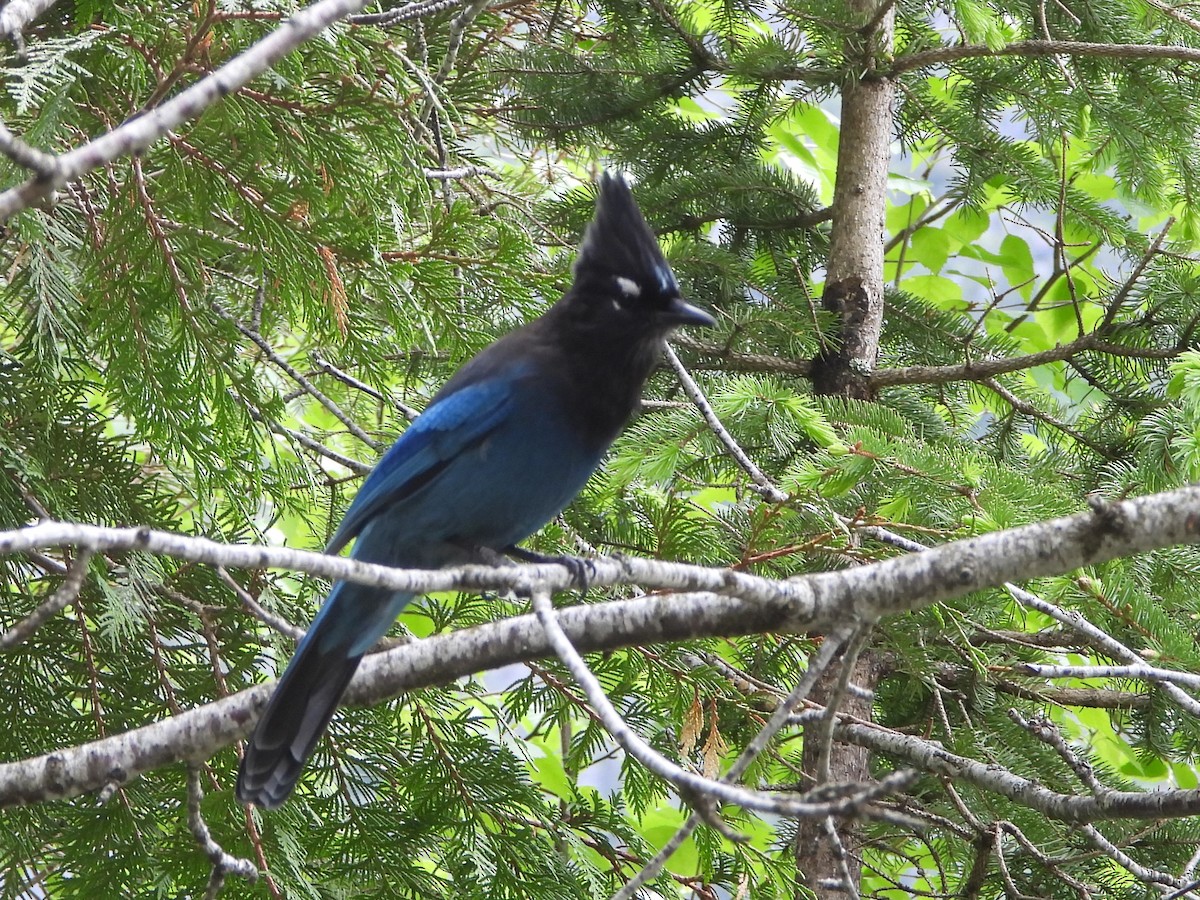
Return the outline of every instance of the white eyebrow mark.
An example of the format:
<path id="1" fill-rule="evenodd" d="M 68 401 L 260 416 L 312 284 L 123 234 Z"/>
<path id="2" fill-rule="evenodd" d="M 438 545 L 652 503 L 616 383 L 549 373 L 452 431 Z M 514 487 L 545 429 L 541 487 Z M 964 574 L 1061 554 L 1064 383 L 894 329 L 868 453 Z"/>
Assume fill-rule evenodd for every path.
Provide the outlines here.
<path id="1" fill-rule="evenodd" d="M 634 281 L 623 276 L 616 276 L 615 280 L 620 290 L 628 297 L 638 297 L 641 293 L 641 287 Z"/>

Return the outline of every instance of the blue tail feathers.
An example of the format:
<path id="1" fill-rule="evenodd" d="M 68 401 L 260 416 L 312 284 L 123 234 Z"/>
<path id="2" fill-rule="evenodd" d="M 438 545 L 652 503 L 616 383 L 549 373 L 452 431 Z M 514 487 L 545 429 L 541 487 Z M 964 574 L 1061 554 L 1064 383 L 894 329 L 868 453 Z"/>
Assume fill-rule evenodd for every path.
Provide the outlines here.
<path id="1" fill-rule="evenodd" d="M 286 669 L 247 746 L 237 782 L 237 798 L 271 810 L 280 806 L 292 792 L 306 761 L 317 744 L 366 651 L 386 632 L 413 594 L 392 593 L 345 582 L 337 583 Z"/>

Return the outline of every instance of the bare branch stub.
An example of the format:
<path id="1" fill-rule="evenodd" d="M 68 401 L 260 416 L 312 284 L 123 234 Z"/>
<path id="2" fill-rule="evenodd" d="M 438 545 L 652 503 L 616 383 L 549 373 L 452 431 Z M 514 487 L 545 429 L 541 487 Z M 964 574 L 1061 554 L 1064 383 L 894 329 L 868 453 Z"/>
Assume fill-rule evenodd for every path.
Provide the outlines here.
<path id="1" fill-rule="evenodd" d="M 187 826 L 197 843 L 213 865 L 205 896 L 215 898 L 223 885 L 227 875 L 233 874 L 253 883 L 258 879 L 258 869 L 253 861 L 231 855 L 214 839 L 203 817 L 201 806 L 204 796 L 199 767 L 189 766 L 187 780 Z"/>

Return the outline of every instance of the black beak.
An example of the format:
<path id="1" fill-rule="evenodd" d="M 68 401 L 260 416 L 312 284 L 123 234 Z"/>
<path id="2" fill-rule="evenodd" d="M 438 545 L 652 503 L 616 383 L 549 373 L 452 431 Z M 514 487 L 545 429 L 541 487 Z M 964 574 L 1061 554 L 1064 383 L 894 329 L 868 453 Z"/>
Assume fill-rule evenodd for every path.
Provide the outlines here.
<path id="1" fill-rule="evenodd" d="M 680 297 L 673 297 L 666 308 L 657 315 L 661 322 L 669 327 L 689 326 L 714 327 L 717 323 L 714 317 L 706 311 L 688 303 Z"/>

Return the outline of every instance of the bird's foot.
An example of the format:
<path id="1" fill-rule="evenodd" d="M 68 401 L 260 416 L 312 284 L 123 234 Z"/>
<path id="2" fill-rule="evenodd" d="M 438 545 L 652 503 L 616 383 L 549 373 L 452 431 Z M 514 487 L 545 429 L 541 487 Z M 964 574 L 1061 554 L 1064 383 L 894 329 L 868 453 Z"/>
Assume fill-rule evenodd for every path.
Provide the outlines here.
<path id="1" fill-rule="evenodd" d="M 595 571 L 591 560 L 567 555 L 544 555 L 514 545 L 505 548 L 503 552 L 513 558 L 528 563 L 561 565 L 571 574 L 573 582 L 577 585 L 582 594 L 586 594 L 589 588 L 591 578 Z"/>
<path id="2" fill-rule="evenodd" d="M 507 550 L 498 552 L 490 548 L 478 545 L 465 545 L 461 545 L 469 561 L 498 568 L 512 565 L 509 555 Z"/>

